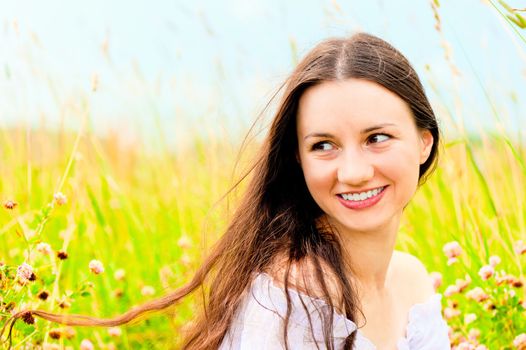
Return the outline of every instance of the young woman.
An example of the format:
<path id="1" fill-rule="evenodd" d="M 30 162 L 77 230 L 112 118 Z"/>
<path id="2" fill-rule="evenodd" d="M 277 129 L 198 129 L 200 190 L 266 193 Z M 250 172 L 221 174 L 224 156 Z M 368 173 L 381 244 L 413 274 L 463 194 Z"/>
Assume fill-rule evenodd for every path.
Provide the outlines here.
<path id="1" fill-rule="evenodd" d="M 108 320 L 76 315 L 63 316 L 41 311 L 21 312 L 13 317 L 30 317 L 34 315 L 65 324 L 113 326 L 126 323 L 147 311 L 159 310 L 172 305 L 201 286 L 207 286 L 204 310 L 197 315 L 184 337 L 184 349 L 449 349 L 447 326 L 441 316 L 440 294 L 435 294 L 425 268 L 420 261 L 411 255 L 394 250 L 401 214 L 416 190 L 436 163 L 439 132 L 434 114 L 417 75 L 405 57 L 388 43 L 372 35 L 360 33 L 347 38 L 325 40 L 314 48 L 299 64 L 285 83 L 283 95 L 266 140 L 251 171 L 251 182 L 230 224 L 190 283 L 168 295 L 131 310 L 126 314 Z"/>

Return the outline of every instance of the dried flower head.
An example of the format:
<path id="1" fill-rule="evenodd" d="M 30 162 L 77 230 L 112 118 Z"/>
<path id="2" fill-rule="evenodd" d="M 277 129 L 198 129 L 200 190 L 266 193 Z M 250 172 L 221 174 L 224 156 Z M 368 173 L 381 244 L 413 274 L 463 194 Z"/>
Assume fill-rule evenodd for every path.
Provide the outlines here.
<path id="1" fill-rule="evenodd" d="M 11 210 L 15 208 L 18 204 L 18 203 L 12 200 L 6 200 L 3 205 L 5 209 Z"/>
<path id="2" fill-rule="evenodd" d="M 54 202 L 58 205 L 60 206 L 66 204 L 67 202 L 67 198 L 62 192 L 58 192 L 54 194 Z"/>
<path id="3" fill-rule="evenodd" d="M 44 291 L 40 291 L 37 295 L 38 298 L 44 301 L 49 297 L 49 293 L 47 291 L 43 290 Z"/>
<path id="4" fill-rule="evenodd" d="M 63 251 L 57 251 L 57 258 L 61 260 L 64 260 L 68 258 L 68 256 L 67 252 Z"/>
<path id="5" fill-rule="evenodd" d="M 31 325 L 35 323 L 35 320 L 31 312 L 27 311 L 21 315 L 21 319 L 27 324 Z"/>
<path id="6" fill-rule="evenodd" d="M 58 339 L 62 336 L 61 329 L 56 328 L 51 330 L 48 333 L 49 337 L 56 340 Z"/>
<path id="7" fill-rule="evenodd" d="M 104 268 L 103 263 L 98 260 L 91 260 L 89 263 L 89 268 L 92 273 L 96 274 L 100 274 L 104 272 Z"/>

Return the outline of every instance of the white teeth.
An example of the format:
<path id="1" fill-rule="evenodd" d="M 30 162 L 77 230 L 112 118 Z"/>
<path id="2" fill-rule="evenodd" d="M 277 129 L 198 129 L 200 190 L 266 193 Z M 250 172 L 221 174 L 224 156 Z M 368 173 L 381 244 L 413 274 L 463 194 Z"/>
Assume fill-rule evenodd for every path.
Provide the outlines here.
<path id="1" fill-rule="evenodd" d="M 341 194 L 341 196 L 344 200 L 357 201 L 361 201 L 372 197 L 377 195 L 383 191 L 384 187 L 381 188 L 379 188 L 372 190 L 364 192 L 351 194 Z"/>

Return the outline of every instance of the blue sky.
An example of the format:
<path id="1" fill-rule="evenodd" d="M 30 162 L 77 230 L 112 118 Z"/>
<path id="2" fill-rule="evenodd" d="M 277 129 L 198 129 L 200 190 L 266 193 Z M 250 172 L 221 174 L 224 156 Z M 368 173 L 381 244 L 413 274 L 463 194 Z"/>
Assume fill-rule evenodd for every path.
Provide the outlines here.
<path id="1" fill-rule="evenodd" d="M 93 0 L 88 2 L 71 0 L 23 1 L 0 0 L 0 62 L 2 66 L 0 85 L 0 125 L 22 123 L 57 125 L 61 122 L 73 128 L 78 127 L 83 106 L 88 106 L 93 127 L 101 133 L 112 130 L 133 135 L 144 133 L 155 136 L 159 122 L 164 133 L 180 138 L 196 130 L 217 128 L 229 133 L 251 122 L 293 67 L 295 57 L 308 51 L 315 43 L 329 36 L 342 36 L 361 30 L 380 36 L 401 50 L 415 66 L 439 115 L 444 117 L 446 108 L 456 117 L 462 116 L 468 128 L 476 130 L 479 125 L 493 129 L 495 125 L 484 88 L 499 111 L 505 127 L 514 133 L 524 122 L 524 107 L 513 102 L 513 94 L 524 101 L 526 47 L 488 4 L 481 0 L 441 1 L 440 10 L 444 38 L 451 47 L 452 60 L 462 75 L 454 77 L 444 55 L 441 37 L 434 28 L 434 19 L 429 1 L 400 0 L 392 1 L 283 1 L 273 0 L 123 1 Z M 98 91 L 90 91 L 94 75 L 98 81 Z M 448 128 L 451 122 L 442 117 L 443 127 Z M 520 1 L 507 1 L 513 6 L 520 7 Z"/>

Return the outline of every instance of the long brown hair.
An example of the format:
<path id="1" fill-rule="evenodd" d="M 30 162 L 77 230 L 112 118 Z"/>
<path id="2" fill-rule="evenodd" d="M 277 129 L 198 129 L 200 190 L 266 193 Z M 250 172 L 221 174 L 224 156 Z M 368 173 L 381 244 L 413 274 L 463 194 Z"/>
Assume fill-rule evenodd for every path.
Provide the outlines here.
<path id="1" fill-rule="evenodd" d="M 144 313 L 163 309 L 173 305 L 200 287 L 205 291 L 204 307 L 186 332 L 183 345 L 184 349 L 217 349 L 223 340 L 256 273 L 273 271 L 277 258 L 284 258 L 285 264 L 278 279 L 283 281 L 288 307 L 283 334 L 287 349 L 287 324 L 292 311 L 288 285 L 295 283 L 291 279 L 291 269 L 308 263 L 312 272 L 307 279 L 306 288 L 316 285 L 332 311 L 338 306 L 345 317 L 354 322 L 359 311 L 359 303 L 353 286 L 348 279 L 350 268 L 337 235 L 319 224 L 323 213 L 308 191 L 301 168 L 296 159 L 297 146 L 296 119 L 299 99 L 308 87 L 324 82 L 354 78 L 365 79 L 379 84 L 395 93 L 410 106 L 417 128 L 430 130 L 434 140 L 429 158 L 420 167 L 419 177 L 421 184 L 436 163 L 439 132 L 434 114 L 417 74 L 408 61 L 399 51 L 381 39 L 365 33 L 359 33 L 347 38 L 337 38 L 324 40 L 308 53 L 294 70 L 283 86 L 283 93 L 268 134 L 250 171 L 251 181 L 225 232 L 212 249 L 209 255 L 188 284 L 160 298 L 146 303 L 112 319 L 102 319 L 77 315 L 61 315 L 37 310 L 19 312 L 11 319 L 36 316 L 52 321 L 70 325 L 95 326 L 114 326 L 128 323 Z M 324 342 L 327 349 L 333 349 L 332 329 L 333 313 L 322 313 Z M 344 349 L 351 349 L 357 332 L 353 332 L 345 341 Z M 329 291 L 335 284 L 339 301 Z"/>

